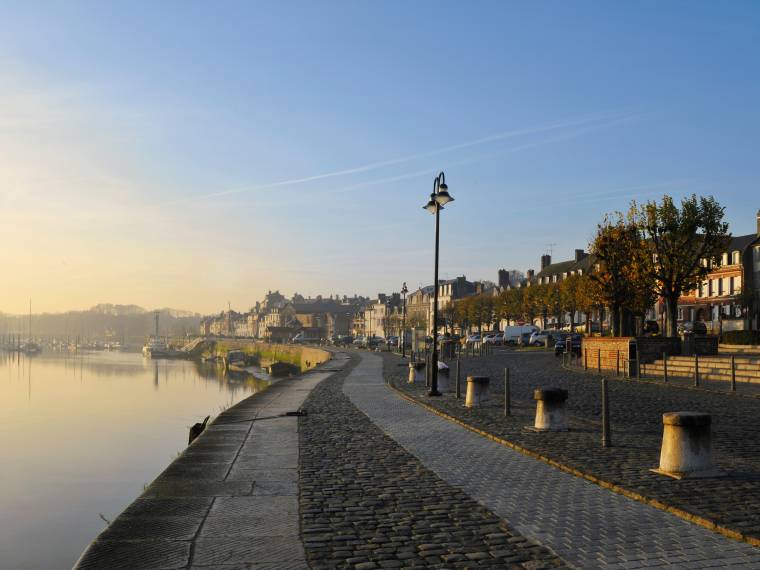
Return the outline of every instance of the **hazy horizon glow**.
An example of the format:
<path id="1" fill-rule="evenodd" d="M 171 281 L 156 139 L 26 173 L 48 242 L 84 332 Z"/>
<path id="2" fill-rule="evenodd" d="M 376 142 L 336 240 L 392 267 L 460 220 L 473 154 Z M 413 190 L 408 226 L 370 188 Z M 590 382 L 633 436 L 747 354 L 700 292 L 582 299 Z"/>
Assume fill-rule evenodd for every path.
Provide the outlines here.
<path id="1" fill-rule="evenodd" d="M 432 218 L 422 210 L 435 175 L 444 169 L 455 202 L 443 213 L 441 275 L 495 280 L 497 268 L 535 269 L 540 255 L 551 247 L 556 259 L 568 259 L 576 247 L 585 247 L 603 214 L 661 195 L 712 194 L 725 206 L 732 233 L 755 232 L 760 166 L 755 157 L 760 129 L 760 49 L 760 4 L 739 1 L 727 6 L 685 3 L 477 4 L 433 1 L 368 3 L 164 3 L 138 6 L 81 2 L 15 3 L 5 9 L 0 34 L 0 313 L 25 313 L 32 297 L 34 313 L 85 309 L 102 302 L 214 312 L 227 307 L 247 310 L 269 290 L 308 295 L 373 295 L 432 282 Z"/>

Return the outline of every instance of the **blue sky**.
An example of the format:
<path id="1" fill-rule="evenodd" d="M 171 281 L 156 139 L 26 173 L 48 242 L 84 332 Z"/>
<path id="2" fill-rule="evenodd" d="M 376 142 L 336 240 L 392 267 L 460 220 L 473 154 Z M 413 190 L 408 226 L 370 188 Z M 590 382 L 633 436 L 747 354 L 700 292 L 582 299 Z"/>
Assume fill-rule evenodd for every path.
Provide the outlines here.
<path id="1" fill-rule="evenodd" d="M 23 311 L 31 295 L 41 311 L 85 307 L 102 301 L 211 311 L 231 304 L 245 309 L 269 289 L 308 294 L 372 294 L 432 282 L 433 218 L 422 210 L 437 171 L 444 170 L 455 202 L 442 213 L 441 275 L 495 279 L 498 267 L 531 269 L 551 243 L 555 259 L 568 258 L 576 247 L 585 247 L 604 213 L 662 195 L 713 194 L 724 206 L 734 234 L 752 233 L 759 204 L 757 147 L 760 118 L 760 4 L 689 2 L 65 2 L 5 2 L 0 24 L 0 240 L 19 245 L 0 252 L 8 276 L 0 293 L 0 311 Z"/>

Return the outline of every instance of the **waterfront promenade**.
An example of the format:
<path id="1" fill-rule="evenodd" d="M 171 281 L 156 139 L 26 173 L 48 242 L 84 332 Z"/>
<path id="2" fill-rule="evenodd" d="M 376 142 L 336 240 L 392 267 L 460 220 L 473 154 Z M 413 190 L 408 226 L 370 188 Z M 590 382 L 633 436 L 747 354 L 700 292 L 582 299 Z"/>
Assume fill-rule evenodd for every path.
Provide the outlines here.
<path id="1" fill-rule="evenodd" d="M 760 549 L 726 537 L 562 471 L 491 440 L 435 414 L 389 387 L 385 381 L 404 376 L 405 363 L 397 356 L 348 351 L 316 371 L 280 383 L 227 411 L 108 528 L 83 556 L 79 568 L 357 568 L 361 570 L 410 567 L 453 568 L 645 568 L 654 566 L 760 568 Z M 309 412 L 305 417 L 271 417 L 301 406 Z M 483 358 L 479 366 L 496 366 Z"/>

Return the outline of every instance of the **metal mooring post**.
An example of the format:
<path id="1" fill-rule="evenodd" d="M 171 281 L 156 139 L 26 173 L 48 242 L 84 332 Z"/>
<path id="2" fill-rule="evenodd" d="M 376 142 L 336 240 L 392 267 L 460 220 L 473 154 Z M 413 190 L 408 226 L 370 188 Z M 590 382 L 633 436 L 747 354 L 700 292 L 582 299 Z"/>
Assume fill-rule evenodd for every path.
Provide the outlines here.
<path id="1" fill-rule="evenodd" d="M 620 377 L 620 351 L 619 348 L 616 352 L 616 376 Z"/>
<path id="2" fill-rule="evenodd" d="M 601 378 L 602 398 L 602 447 L 611 447 L 611 432 L 610 428 L 609 405 L 608 386 L 608 382 L 606 378 Z"/>
<path id="3" fill-rule="evenodd" d="M 587 357 L 588 353 L 588 349 L 586 348 L 584 348 L 584 370 L 587 370 L 588 368 Z"/>
<path id="4" fill-rule="evenodd" d="M 667 360 L 668 357 L 667 353 L 663 352 L 663 372 L 664 382 L 667 383 L 668 381 L 668 370 L 667 365 L 668 367 Z"/>
<path id="5" fill-rule="evenodd" d="M 601 371 L 601 349 L 598 349 L 597 352 L 597 371 L 600 375 Z"/>
<path id="6" fill-rule="evenodd" d="M 456 386 L 455 388 L 456 398 L 459 399 L 461 398 L 460 374 L 460 359 L 461 358 L 457 357 L 456 368 Z"/>
<path id="7" fill-rule="evenodd" d="M 694 367 L 694 386 L 698 387 L 699 385 L 699 363 L 698 356 L 699 355 L 695 354 Z"/>
<path id="8" fill-rule="evenodd" d="M 504 371 L 504 417 L 511 415 L 510 385 L 510 373 L 509 368 L 505 368 Z"/>
<path id="9" fill-rule="evenodd" d="M 732 355 L 730 360 L 731 364 L 731 392 L 736 392 L 736 375 L 735 356 Z"/>

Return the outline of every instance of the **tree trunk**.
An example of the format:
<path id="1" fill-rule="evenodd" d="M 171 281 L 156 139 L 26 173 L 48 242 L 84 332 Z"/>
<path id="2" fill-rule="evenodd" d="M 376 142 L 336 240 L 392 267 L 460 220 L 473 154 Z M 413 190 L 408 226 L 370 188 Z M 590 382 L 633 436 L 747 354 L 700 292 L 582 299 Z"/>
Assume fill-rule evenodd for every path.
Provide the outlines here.
<path id="1" fill-rule="evenodd" d="M 609 308 L 611 309 L 611 314 L 612 336 L 617 337 L 621 336 L 621 327 L 622 323 L 621 314 L 621 309 L 619 305 L 613 305 Z M 600 325 L 601 327 L 601 320 Z"/>
<path id="2" fill-rule="evenodd" d="M 665 297 L 665 309 L 667 318 L 665 336 L 670 337 L 677 337 L 677 310 L 678 296 Z"/>

